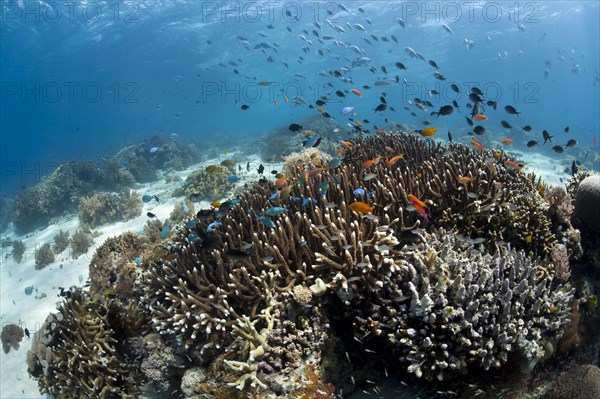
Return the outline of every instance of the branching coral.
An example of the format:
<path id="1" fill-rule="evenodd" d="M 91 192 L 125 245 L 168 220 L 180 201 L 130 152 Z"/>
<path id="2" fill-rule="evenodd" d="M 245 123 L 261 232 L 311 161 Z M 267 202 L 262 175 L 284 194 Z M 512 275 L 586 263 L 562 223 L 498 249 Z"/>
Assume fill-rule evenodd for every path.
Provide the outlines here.
<path id="1" fill-rule="evenodd" d="M 12 255 L 14 260 L 19 264 L 22 260 L 23 256 L 25 252 L 26 247 L 22 240 L 15 240 L 13 243 Z"/>
<path id="2" fill-rule="evenodd" d="M 44 325 L 34 336 L 34 343 L 28 355 L 29 372 L 37 379 L 41 391 L 59 398 L 136 398 L 143 381 L 138 362 L 128 357 L 127 338 L 144 332 L 145 317 L 133 301 L 126 308 L 115 302 L 93 301 L 84 293 L 78 290 L 72 290 L 67 300 L 61 305 L 58 314 L 50 315 Z"/>

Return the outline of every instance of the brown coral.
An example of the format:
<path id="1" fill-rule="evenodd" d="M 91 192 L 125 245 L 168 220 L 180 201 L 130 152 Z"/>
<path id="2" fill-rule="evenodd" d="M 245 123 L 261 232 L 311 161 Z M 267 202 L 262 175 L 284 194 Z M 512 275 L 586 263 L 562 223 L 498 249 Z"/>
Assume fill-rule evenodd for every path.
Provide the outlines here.
<path id="1" fill-rule="evenodd" d="M 588 364 L 576 366 L 564 373 L 553 383 L 551 389 L 543 399 L 562 399 L 566 398 L 573 399 L 595 399 L 600 398 L 600 370 L 597 366 Z"/>
<path id="2" fill-rule="evenodd" d="M 4 353 L 8 353 L 11 349 L 18 350 L 20 345 L 20 343 L 24 336 L 24 332 L 22 328 L 15 324 L 6 324 L 2 329 L 1 335 L 1 339 L 3 347 Z"/>

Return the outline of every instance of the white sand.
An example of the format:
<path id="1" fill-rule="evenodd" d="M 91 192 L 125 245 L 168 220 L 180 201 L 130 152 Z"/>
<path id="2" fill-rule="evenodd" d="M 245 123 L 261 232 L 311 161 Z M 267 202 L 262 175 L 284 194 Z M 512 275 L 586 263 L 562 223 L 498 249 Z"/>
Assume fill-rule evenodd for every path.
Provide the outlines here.
<path id="1" fill-rule="evenodd" d="M 86 254 L 76 259 L 71 259 L 68 248 L 61 254 L 57 256 L 55 262 L 40 270 L 35 270 L 34 250 L 47 243 L 53 244 L 53 238 L 61 229 L 72 234 L 79 228 L 77 216 L 71 215 L 54 222 L 48 227 L 24 236 L 17 236 L 12 229 L 1 236 L 13 240 L 22 239 L 26 246 L 26 251 L 21 263 L 14 262 L 11 255 L 12 247 L 2 248 L 0 264 L 0 319 L 2 326 L 13 323 L 28 329 L 32 337 L 50 313 L 56 312 L 56 305 L 64 298 L 58 297 L 59 287 L 84 286 L 88 276 L 88 266 L 96 248 L 107 239 L 128 230 L 140 232 L 148 219 L 146 213 L 150 211 L 162 220 L 167 219 L 175 204 L 182 201 L 184 197 L 172 198 L 171 194 L 175 188 L 180 187 L 182 182 L 165 183 L 162 179 L 154 183 L 139 185 L 134 189 L 141 195 L 145 194 L 158 195 L 160 202 L 153 201 L 143 205 L 142 215 L 130 221 L 101 226 L 95 230 L 102 234 L 96 238 Z M 18 351 L 12 350 L 7 354 L 0 350 L 0 399 L 32 398 L 51 398 L 39 393 L 37 382 L 27 373 L 26 355 L 32 343 L 25 336 Z M 231 193 L 235 187 L 258 180 L 260 176 L 255 170 L 261 162 L 259 157 L 243 157 L 236 153 L 196 165 L 182 172 L 169 173 L 170 176 L 178 175 L 184 180 L 193 170 L 231 158 L 243 158 L 241 180 L 232 186 Z M 281 164 L 265 164 L 265 177 L 272 177 L 270 171 L 274 169 L 281 170 Z M 208 201 L 195 204 L 196 209 L 209 208 Z M 25 286 L 34 286 L 34 292 L 28 297 L 25 293 Z M 250 172 L 245 170 L 248 160 L 251 164 Z"/>

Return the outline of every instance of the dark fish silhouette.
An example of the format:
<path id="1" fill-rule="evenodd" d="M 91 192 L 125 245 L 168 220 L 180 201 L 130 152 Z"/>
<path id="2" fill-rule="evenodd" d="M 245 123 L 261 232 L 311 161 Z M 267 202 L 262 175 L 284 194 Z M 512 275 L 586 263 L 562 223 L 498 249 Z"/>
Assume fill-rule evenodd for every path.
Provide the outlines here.
<path id="1" fill-rule="evenodd" d="M 510 105 L 506 105 L 504 108 L 506 112 L 512 115 L 517 115 L 517 117 L 520 113 L 514 107 Z"/>

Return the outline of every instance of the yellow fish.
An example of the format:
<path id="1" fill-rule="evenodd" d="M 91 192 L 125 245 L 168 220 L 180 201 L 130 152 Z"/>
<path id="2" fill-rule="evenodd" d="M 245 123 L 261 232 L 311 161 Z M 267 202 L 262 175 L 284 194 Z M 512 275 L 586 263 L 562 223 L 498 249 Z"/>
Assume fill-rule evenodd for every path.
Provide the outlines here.
<path id="1" fill-rule="evenodd" d="M 421 136 L 428 137 L 433 135 L 437 132 L 436 128 L 431 127 L 427 127 L 427 128 L 422 129 L 419 131 L 418 131 Z"/>

